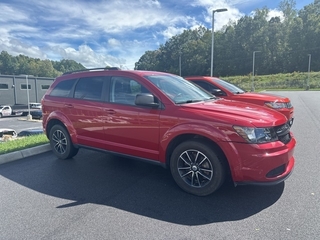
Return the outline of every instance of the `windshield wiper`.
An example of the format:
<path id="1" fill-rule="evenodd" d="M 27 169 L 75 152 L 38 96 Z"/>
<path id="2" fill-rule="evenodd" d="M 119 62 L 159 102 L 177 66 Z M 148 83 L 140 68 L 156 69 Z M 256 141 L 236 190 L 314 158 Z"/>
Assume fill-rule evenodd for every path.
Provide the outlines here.
<path id="1" fill-rule="evenodd" d="M 189 103 L 200 102 L 205 100 L 201 99 L 193 99 L 195 100 L 188 99 L 190 100 L 176 102 L 176 104 L 180 104 Z"/>

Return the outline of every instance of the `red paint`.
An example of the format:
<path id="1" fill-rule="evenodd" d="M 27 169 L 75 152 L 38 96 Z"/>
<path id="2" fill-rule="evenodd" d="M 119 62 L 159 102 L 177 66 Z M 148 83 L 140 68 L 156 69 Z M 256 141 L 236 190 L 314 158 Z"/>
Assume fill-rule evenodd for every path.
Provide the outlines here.
<path id="1" fill-rule="evenodd" d="M 270 102 L 279 103 L 283 103 L 290 106 L 288 107 L 274 109 L 280 112 L 286 116 L 288 120 L 293 119 L 294 109 L 290 102 L 289 98 L 273 94 L 266 93 L 248 92 L 243 92 L 239 93 L 230 91 L 230 89 L 224 85 L 221 79 L 215 77 L 203 76 L 192 76 L 184 78 L 188 80 L 200 85 L 201 87 L 215 95 L 210 89 L 210 86 L 221 90 L 221 93 L 217 95 L 219 97 L 226 99 L 239 101 L 246 102 L 263 106 L 267 107 L 266 103 Z M 201 82 L 206 82 L 202 84 Z M 222 93 L 225 95 L 220 95 Z M 227 83 L 231 85 L 233 84 Z"/>

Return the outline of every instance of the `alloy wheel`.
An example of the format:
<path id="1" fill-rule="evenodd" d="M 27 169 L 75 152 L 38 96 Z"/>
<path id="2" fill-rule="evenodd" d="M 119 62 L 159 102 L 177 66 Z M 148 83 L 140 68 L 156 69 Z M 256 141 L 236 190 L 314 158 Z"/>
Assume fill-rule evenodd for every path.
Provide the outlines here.
<path id="1" fill-rule="evenodd" d="M 207 156 L 201 152 L 197 150 L 185 150 L 179 157 L 177 164 L 178 171 L 181 178 L 186 183 L 190 186 L 197 188 L 201 188 L 207 185 L 212 180 L 213 176 L 213 167 Z"/>
<path id="2" fill-rule="evenodd" d="M 53 134 L 52 136 L 52 140 L 54 143 L 53 148 L 54 146 L 55 151 L 59 153 L 60 154 L 64 154 L 66 152 L 67 148 L 67 143 L 68 145 L 67 139 L 64 133 L 60 130 L 56 130 Z"/>

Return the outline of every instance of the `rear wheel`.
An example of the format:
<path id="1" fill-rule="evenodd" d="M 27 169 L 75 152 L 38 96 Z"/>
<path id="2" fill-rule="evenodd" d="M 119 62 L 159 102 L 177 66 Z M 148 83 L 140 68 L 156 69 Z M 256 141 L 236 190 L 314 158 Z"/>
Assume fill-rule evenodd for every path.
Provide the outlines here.
<path id="1" fill-rule="evenodd" d="M 49 140 L 50 138 L 50 143 L 52 150 L 57 157 L 61 159 L 67 159 L 71 158 L 77 154 L 78 150 L 78 149 L 74 147 L 69 134 L 65 127 L 64 127 L 60 125 L 54 125 L 50 131 Z"/>
<path id="2" fill-rule="evenodd" d="M 218 158 L 217 154 L 205 143 L 196 141 L 186 141 L 177 146 L 173 152 L 170 161 L 170 167 L 171 173 L 176 183 L 185 191 L 198 196 L 206 196 L 218 190 L 223 183 L 225 179 L 226 172 L 222 160 Z"/>

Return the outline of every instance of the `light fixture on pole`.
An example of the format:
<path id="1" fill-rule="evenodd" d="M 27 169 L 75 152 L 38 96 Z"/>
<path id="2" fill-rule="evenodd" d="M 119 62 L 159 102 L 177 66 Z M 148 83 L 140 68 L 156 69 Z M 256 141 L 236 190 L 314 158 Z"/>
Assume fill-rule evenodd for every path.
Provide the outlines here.
<path id="1" fill-rule="evenodd" d="M 223 9 L 216 9 L 212 11 L 212 39 L 211 54 L 211 70 L 210 75 L 212 78 L 213 74 L 213 66 L 214 68 L 213 64 L 214 46 L 214 13 L 217 12 L 223 12 L 228 10 L 225 8 L 221 8 Z"/>
<path id="2" fill-rule="evenodd" d="M 308 68 L 308 76 L 306 90 L 309 90 L 310 88 L 310 72 L 311 58 L 311 54 L 308 54 L 309 59 Z"/>
<path id="3" fill-rule="evenodd" d="M 255 91 L 254 82 L 255 68 L 255 53 L 258 52 L 262 52 L 260 51 L 253 51 L 253 66 L 252 75 L 252 79 L 251 92 L 254 92 Z"/>

